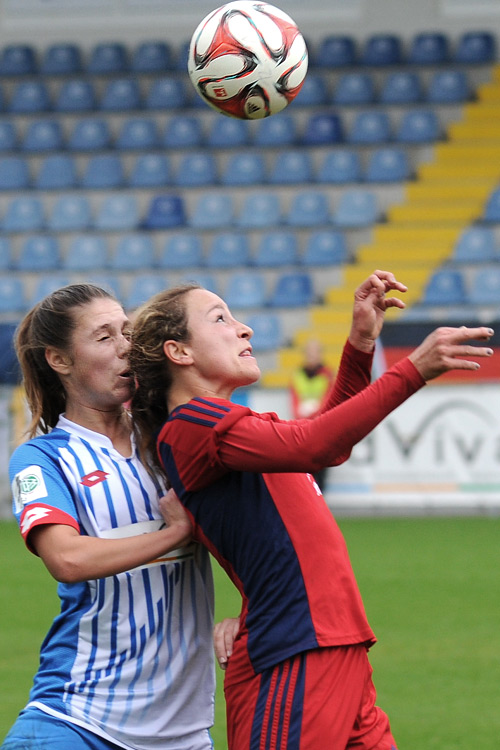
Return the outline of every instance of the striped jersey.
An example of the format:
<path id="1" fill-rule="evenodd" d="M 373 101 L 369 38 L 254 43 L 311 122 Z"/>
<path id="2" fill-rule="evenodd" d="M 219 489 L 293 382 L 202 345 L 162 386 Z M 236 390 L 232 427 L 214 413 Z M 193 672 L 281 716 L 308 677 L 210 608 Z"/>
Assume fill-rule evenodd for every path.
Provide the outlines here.
<path id="1" fill-rule="evenodd" d="M 189 748 L 193 732 L 207 730 L 213 724 L 214 676 L 212 637 L 213 615 L 213 584 L 207 550 L 194 543 L 127 572 L 97 580 L 57 585 L 62 607 L 41 647 L 41 661 L 30 696 L 30 704 L 48 713 L 80 725 L 124 747 L 145 750 L 162 747 Z M 140 462 L 135 449 L 129 459 L 116 451 L 108 438 L 60 417 L 57 426 L 47 435 L 34 438 L 14 451 L 10 464 L 14 511 L 27 544 L 29 531 L 37 524 L 56 523 L 71 525 L 83 535 L 105 538 L 117 538 L 149 533 L 163 526 L 157 500 L 166 492 L 160 481 L 152 478 Z"/>

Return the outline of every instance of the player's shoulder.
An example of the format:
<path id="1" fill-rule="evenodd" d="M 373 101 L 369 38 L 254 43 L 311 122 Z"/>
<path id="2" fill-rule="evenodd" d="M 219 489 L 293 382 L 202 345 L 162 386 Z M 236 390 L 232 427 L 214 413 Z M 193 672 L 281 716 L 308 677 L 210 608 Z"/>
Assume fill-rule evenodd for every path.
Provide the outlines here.
<path id="1" fill-rule="evenodd" d="M 209 427 L 213 427 L 230 415 L 239 415 L 250 412 L 247 408 L 224 399 L 195 397 L 187 403 L 180 406 L 175 409 L 170 416 L 170 420 L 174 421 L 178 420 L 187 421 Z"/>
<path id="2" fill-rule="evenodd" d="M 71 436 L 63 430 L 55 427 L 50 433 L 37 436 L 19 445 L 12 454 L 10 460 L 10 466 L 18 469 L 29 463 L 38 463 L 52 459 L 57 456 L 61 448 L 67 444 Z"/>

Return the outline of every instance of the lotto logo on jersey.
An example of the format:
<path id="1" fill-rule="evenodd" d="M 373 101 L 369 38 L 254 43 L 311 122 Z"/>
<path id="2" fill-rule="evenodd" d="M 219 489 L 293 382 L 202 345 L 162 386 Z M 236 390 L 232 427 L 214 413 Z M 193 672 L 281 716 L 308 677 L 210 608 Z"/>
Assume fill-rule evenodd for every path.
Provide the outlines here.
<path id="1" fill-rule="evenodd" d="M 108 475 L 107 473 L 101 470 L 96 470 L 81 478 L 80 483 L 87 487 L 91 487 L 104 481 Z"/>
<path id="2" fill-rule="evenodd" d="M 12 489 L 16 512 L 20 512 L 25 505 L 41 498 L 46 498 L 48 494 L 40 466 L 32 465 L 24 469 L 15 476 L 12 483 Z"/>

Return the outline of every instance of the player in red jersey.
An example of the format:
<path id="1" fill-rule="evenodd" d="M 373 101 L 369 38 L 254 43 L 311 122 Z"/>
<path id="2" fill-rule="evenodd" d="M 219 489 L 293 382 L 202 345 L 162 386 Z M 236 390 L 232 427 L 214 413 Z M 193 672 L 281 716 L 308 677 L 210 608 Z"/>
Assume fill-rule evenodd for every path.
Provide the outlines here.
<path id="1" fill-rule="evenodd" d="M 390 272 L 376 271 L 355 292 L 352 325 L 332 393 L 321 413 L 313 419 L 282 421 L 273 413 L 260 414 L 229 401 L 235 388 L 255 383 L 261 374 L 251 348 L 252 329 L 236 320 L 220 297 L 200 287 L 179 287 L 157 295 L 139 311 L 135 324 L 130 361 L 138 383 L 131 407 L 146 450 L 157 445 L 159 462 L 192 520 L 194 538 L 207 546 L 231 578 L 243 597 L 240 625 L 225 677 L 229 750 L 338 750 L 394 750 L 396 746 L 385 713 L 377 707 L 367 650 L 376 641 L 364 610 L 343 538 L 310 473 L 346 460 L 352 448 L 389 413 L 432 378 L 451 369 L 475 369 L 480 365 L 466 358 L 490 356 L 491 348 L 470 346 L 471 339 L 488 340 L 493 332 L 487 328 L 442 328 L 432 332 L 414 352 L 370 384 L 372 353 L 388 306 L 405 307 L 401 300 L 386 295 L 392 290 L 406 291 Z"/>

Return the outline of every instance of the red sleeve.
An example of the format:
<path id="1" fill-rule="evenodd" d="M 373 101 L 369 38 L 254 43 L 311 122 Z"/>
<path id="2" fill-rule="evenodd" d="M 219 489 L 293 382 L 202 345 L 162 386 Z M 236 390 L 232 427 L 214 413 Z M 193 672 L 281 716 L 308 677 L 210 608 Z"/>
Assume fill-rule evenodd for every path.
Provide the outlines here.
<path id="1" fill-rule="evenodd" d="M 358 393 L 369 385 L 371 381 L 371 371 L 373 359 L 373 352 L 368 354 L 357 349 L 348 341 L 346 341 L 338 371 L 333 387 L 326 402 L 322 408 L 321 413 L 327 411 L 341 403 L 347 399 Z"/>
<path id="2" fill-rule="evenodd" d="M 216 444 L 217 460 L 228 470 L 262 472 L 311 472 L 326 466 L 338 465 L 348 458 L 354 446 L 367 435 L 392 411 L 423 386 L 425 382 L 409 359 L 405 359 L 395 365 L 374 382 L 355 395 L 314 419 L 305 419 L 293 421 L 281 421 L 274 414 L 258 415 L 242 415 L 240 419 L 227 428 L 224 420 L 214 429 Z"/>

